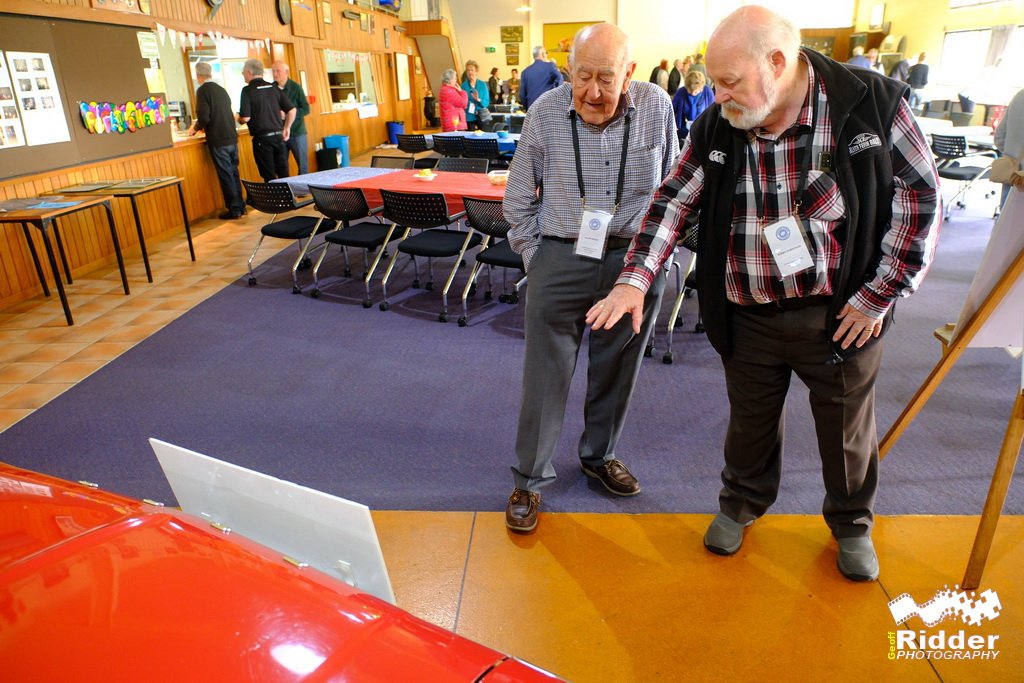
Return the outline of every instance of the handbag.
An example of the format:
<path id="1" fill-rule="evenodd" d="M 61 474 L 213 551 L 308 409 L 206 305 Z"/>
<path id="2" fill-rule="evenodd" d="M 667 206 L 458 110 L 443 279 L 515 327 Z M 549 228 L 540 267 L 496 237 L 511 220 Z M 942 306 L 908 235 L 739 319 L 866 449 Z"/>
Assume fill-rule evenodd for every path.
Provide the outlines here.
<path id="1" fill-rule="evenodd" d="M 1014 174 L 1020 172 L 1020 160 L 1014 157 L 1007 155 L 1003 155 L 992 162 L 990 169 L 990 174 L 989 179 L 993 182 L 1003 184 L 1011 184 L 1013 179 Z"/>
<path id="2" fill-rule="evenodd" d="M 477 118 L 481 125 L 489 125 L 492 119 L 492 114 L 488 108 L 484 107 L 478 107 L 476 113 Z"/>

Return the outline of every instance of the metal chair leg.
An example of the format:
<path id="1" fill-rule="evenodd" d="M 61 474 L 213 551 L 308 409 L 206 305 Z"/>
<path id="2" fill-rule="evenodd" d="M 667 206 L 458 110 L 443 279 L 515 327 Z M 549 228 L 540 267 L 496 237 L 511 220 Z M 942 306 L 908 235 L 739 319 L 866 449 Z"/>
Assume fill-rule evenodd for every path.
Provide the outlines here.
<path id="1" fill-rule="evenodd" d="M 381 282 L 383 295 L 383 301 L 379 304 L 380 311 L 387 311 L 390 306 L 388 301 L 387 288 L 387 282 L 401 253 L 396 247 L 395 251 L 389 262 Z M 411 230 L 410 228 L 406 228 L 404 233 L 400 241 L 404 241 L 408 236 Z M 367 287 L 367 296 L 369 292 L 369 273 L 366 279 Z"/>
<path id="2" fill-rule="evenodd" d="M 250 256 L 247 263 L 248 273 L 248 282 L 249 286 L 255 286 L 257 282 L 253 272 L 253 262 L 265 236 L 261 233 L 256 246 Z"/>

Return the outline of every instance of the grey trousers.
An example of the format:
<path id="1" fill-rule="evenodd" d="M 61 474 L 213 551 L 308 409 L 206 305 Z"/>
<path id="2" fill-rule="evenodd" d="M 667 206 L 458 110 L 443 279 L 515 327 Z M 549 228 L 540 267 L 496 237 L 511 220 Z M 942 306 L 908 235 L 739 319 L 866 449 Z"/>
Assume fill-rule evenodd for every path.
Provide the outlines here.
<path id="1" fill-rule="evenodd" d="M 555 470 L 552 462 L 563 424 L 567 398 L 585 328 L 584 318 L 587 311 L 610 291 L 623 268 L 626 248 L 608 250 L 602 262 L 584 260 L 573 253 L 574 245 L 545 239 L 531 260 L 525 314 L 525 352 L 521 409 L 516 444 L 517 463 L 512 469 L 515 487 L 535 492 L 555 480 Z M 588 352 L 588 377 L 584 413 L 584 430 L 579 442 L 579 459 L 589 464 L 598 465 L 615 457 L 615 447 L 622 429 L 647 341 L 654 326 L 665 282 L 664 273 L 660 273 L 645 298 L 641 335 L 633 335 L 631 320 L 623 319 L 611 330 L 591 331 Z"/>
<path id="2" fill-rule="evenodd" d="M 779 485 L 783 447 L 785 401 L 793 372 L 808 386 L 810 406 L 815 426 L 825 488 L 823 515 L 835 538 L 870 535 L 873 519 L 873 507 L 878 481 L 878 451 L 874 412 L 874 386 L 881 360 L 881 342 L 853 355 L 840 364 L 830 365 L 825 362 L 831 355 L 826 328 L 827 305 L 765 315 L 740 306 L 734 307 L 731 324 L 733 355 L 723 361 L 730 404 L 730 417 L 725 443 L 725 466 L 722 473 L 723 486 L 719 499 L 721 511 L 735 521 L 747 522 L 762 516 L 776 499 Z"/>

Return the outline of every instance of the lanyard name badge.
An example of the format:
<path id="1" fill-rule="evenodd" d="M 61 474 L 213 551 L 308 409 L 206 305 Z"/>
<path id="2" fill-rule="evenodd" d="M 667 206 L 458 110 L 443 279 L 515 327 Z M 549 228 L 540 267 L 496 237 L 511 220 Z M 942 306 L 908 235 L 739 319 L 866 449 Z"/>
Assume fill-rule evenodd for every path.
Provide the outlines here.
<path id="1" fill-rule="evenodd" d="M 807 245 L 804 227 L 798 215 L 802 195 L 806 187 L 810 166 L 817 112 L 817 106 L 812 106 L 812 123 L 806 146 L 791 214 L 773 222 L 765 224 L 761 185 L 758 177 L 756 160 L 752 144 L 747 147 L 756 207 L 759 224 L 763 230 L 763 235 L 779 274 L 779 279 L 812 268 L 814 262 Z M 815 87 L 813 97 L 817 96 Z"/>
<path id="2" fill-rule="evenodd" d="M 626 114 L 620 166 L 618 176 L 615 205 L 612 212 L 587 208 L 576 116 L 576 111 L 571 112 L 572 123 L 572 134 L 578 186 L 583 209 L 579 231 L 573 252 L 580 257 L 600 261 L 604 256 L 610 224 L 620 204 L 623 191 L 630 127 L 630 116 Z"/>

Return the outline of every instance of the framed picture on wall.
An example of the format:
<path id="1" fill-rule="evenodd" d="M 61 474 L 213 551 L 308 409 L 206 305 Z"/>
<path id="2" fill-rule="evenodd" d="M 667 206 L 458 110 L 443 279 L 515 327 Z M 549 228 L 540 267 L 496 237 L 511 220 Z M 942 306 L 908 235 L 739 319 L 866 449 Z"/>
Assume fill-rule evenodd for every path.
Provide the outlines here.
<path id="1" fill-rule="evenodd" d="M 360 13 L 360 28 L 362 31 L 369 32 L 370 28 L 370 16 L 366 13 Z"/>
<path id="2" fill-rule="evenodd" d="M 523 42 L 523 25 L 517 26 L 501 26 L 500 29 L 501 43 L 519 43 Z"/>
<path id="3" fill-rule="evenodd" d="M 519 56 L 520 45 L 517 43 L 505 43 L 505 52 L 507 56 Z"/>
<path id="4" fill-rule="evenodd" d="M 511 66 L 519 66 L 519 56 L 514 56 L 506 55 L 506 65 Z"/>
<path id="5" fill-rule="evenodd" d="M 321 4 L 323 19 L 324 24 L 332 24 L 332 18 L 331 11 L 330 2 L 323 0 Z"/>
<path id="6" fill-rule="evenodd" d="M 388 29 L 384 27 L 383 32 L 384 45 L 385 49 L 390 49 L 390 33 Z"/>

